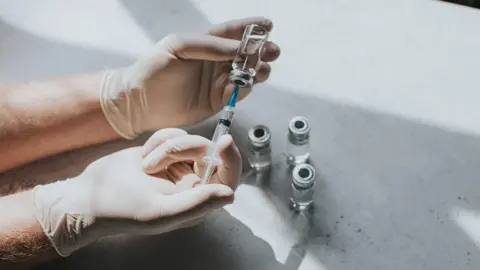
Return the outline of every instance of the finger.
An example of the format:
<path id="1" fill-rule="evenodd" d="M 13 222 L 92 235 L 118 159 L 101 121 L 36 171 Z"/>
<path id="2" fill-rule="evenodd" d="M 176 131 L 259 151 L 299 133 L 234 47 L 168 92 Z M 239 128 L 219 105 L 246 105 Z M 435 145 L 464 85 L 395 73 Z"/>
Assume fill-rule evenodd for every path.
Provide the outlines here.
<path id="1" fill-rule="evenodd" d="M 198 60 L 221 61 L 233 60 L 235 56 L 240 43 L 238 40 L 222 38 L 210 35 L 188 34 L 170 34 L 160 42 L 159 46 L 166 48 L 171 53 L 179 59 L 190 60 Z"/>
<path id="2" fill-rule="evenodd" d="M 256 24 L 261 26 L 267 29 L 267 31 L 271 31 L 273 27 L 272 21 L 264 17 L 248 17 L 243 19 L 231 20 L 214 26 L 207 32 L 211 35 L 231 39 L 235 39 L 239 40 L 242 38 L 245 27 L 251 24 Z"/>
<path id="3" fill-rule="evenodd" d="M 150 137 L 142 147 L 141 152 L 141 154 L 143 158 L 145 157 L 161 144 L 167 140 L 168 139 L 175 137 L 186 135 L 188 134 L 185 130 L 174 128 L 166 128 L 157 131 Z"/>
<path id="4" fill-rule="evenodd" d="M 260 62 L 259 66 L 255 79 L 255 83 L 261 83 L 267 80 L 268 79 L 271 72 L 271 67 L 268 63 L 264 62 Z"/>
<path id="5" fill-rule="evenodd" d="M 195 222 L 199 222 L 205 215 L 210 213 L 226 205 L 233 203 L 234 199 L 233 193 L 232 196 L 230 196 L 219 198 L 212 198 L 208 200 L 200 205 L 180 215 L 183 219 L 182 225 L 190 226 L 186 224 L 191 224 Z M 188 217 L 188 219 L 184 217 Z"/>
<path id="6" fill-rule="evenodd" d="M 233 196 L 233 190 L 229 187 L 225 185 L 215 184 L 209 184 L 207 185 L 199 185 L 191 189 L 171 195 L 158 197 L 157 208 L 159 217 L 172 216 L 185 212 L 198 206 L 212 198 L 223 198 Z"/>
<path id="7" fill-rule="evenodd" d="M 163 178 L 151 177 L 149 182 L 152 189 L 162 194 L 163 194 L 167 195 L 172 194 L 179 192 L 179 188 L 173 183 L 170 181 L 166 180 L 166 178 Z"/>
<path id="8" fill-rule="evenodd" d="M 193 171 L 194 169 L 195 174 L 202 178 L 204 176 L 205 170 L 205 163 L 204 163 L 201 161 L 197 162 L 195 162 L 193 166 Z"/>
<path id="9" fill-rule="evenodd" d="M 233 202 L 234 196 L 230 196 L 219 198 L 214 198 L 210 199 L 188 211 L 183 212 L 177 215 L 159 218 L 148 222 L 138 221 L 128 222 L 126 230 L 133 232 L 136 234 L 144 234 L 146 235 L 159 234 L 195 225 L 202 221 L 204 216 L 224 206 Z"/>
<path id="10" fill-rule="evenodd" d="M 203 157 L 206 153 L 211 143 L 209 139 L 196 135 L 186 135 L 179 137 L 175 137 L 167 140 L 160 145 L 142 160 L 142 167 L 145 172 L 150 174 L 155 173 L 166 168 L 173 163 L 177 162 L 193 160 L 197 160 Z"/>
<path id="11" fill-rule="evenodd" d="M 175 184 L 182 179 L 185 175 L 192 174 L 194 173 L 192 167 L 183 162 L 176 162 L 178 163 L 174 163 L 167 167 L 166 171 L 169 173 L 170 179 Z"/>
<path id="12" fill-rule="evenodd" d="M 281 51 L 279 46 L 272 42 L 266 42 L 263 49 L 262 54 L 262 60 L 266 62 L 271 62 L 276 60 L 280 55 Z"/>
<path id="13" fill-rule="evenodd" d="M 217 184 L 221 184 L 226 185 L 235 190 L 238 185 L 240 179 L 242 168 L 242 162 L 240 153 L 238 149 L 232 139 L 231 135 L 228 134 L 221 137 L 218 143 L 219 145 L 219 155 L 222 161 L 222 165 L 219 165 L 215 174 L 214 174 L 210 183 Z"/>
<path id="14" fill-rule="evenodd" d="M 180 180 L 176 182 L 176 192 L 182 192 L 186 190 L 190 189 L 194 187 L 199 183 L 201 179 L 197 174 L 192 173 L 190 174 L 184 175 Z"/>
<path id="15" fill-rule="evenodd" d="M 199 177 L 194 171 L 191 165 L 187 164 L 184 162 L 179 162 L 169 165 L 167 169 L 169 174 L 169 178 L 172 183 L 176 185 L 176 191 L 179 192 L 193 187 L 196 183 L 200 181 Z"/>

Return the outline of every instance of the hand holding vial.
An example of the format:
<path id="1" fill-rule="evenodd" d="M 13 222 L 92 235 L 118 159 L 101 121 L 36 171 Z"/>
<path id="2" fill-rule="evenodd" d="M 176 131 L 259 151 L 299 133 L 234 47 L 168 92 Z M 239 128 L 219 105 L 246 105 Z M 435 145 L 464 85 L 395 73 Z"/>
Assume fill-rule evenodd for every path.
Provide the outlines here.
<path id="1" fill-rule="evenodd" d="M 261 56 L 264 45 L 268 38 L 269 34 L 268 29 L 256 24 L 251 24 L 246 27 L 242 38 L 240 46 L 232 63 L 232 71 L 230 74 L 230 79 L 233 84 L 239 87 L 251 87 L 261 60 Z"/>

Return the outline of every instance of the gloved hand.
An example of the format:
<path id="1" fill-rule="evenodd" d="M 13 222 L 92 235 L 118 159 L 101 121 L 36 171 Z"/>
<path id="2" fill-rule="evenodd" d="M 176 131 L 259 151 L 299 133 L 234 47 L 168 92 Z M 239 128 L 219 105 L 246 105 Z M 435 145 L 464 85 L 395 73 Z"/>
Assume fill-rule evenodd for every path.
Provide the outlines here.
<path id="1" fill-rule="evenodd" d="M 168 127 L 182 127 L 197 123 L 217 113 L 227 102 L 233 90 L 233 85 L 229 82 L 228 77 L 231 70 L 231 61 L 235 57 L 245 26 L 249 24 L 259 24 L 270 30 L 273 22 L 264 18 L 247 18 L 240 20 L 231 21 L 213 27 L 207 34 L 170 34 L 161 40 L 150 53 L 141 58 L 131 66 L 123 69 L 107 70 L 104 74 L 100 90 L 101 105 L 106 118 L 116 132 L 121 136 L 128 139 L 132 139 L 142 132 Z M 264 47 L 262 61 L 259 66 L 255 80 L 257 83 L 266 81 L 271 71 L 268 62 L 274 61 L 279 55 L 280 51 L 279 47 L 273 43 L 267 42 Z M 251 91 L 242 87 L 237 100 L 243 99 Z"/>
<path id="2" fill-rule="evenodd" d="M 52 243 L 59 255 L 64 256 L 105 236 L 120 234 L 158 234 L 193 225 L 204 215 L 233 201 L 233 191 L 238 185 L 241 172 L 241 160 L 239 152 L 230 135 L 226 135 L 220 140 L 221 158 L 223 162 L 208 185 L 197 184 L 200 179 L 203 166 L 199 162 L 212 142 L 200 136 L 190 135 L 179 129 L 165 129 L 157 132 L 149 139 L 143 147 L 135 147 L 120 151 L 104 157 L 90 164 L 81 175 L 75 178 L 35 187 L 33 194 L 35 213 L 45 233 Z"/>

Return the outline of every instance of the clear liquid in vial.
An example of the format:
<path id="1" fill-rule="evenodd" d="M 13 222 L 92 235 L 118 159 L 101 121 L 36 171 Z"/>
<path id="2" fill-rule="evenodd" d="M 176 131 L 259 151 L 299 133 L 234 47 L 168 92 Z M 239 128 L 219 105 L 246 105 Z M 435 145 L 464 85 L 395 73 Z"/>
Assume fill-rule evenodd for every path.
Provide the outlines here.
<path id="1" fill-rule="evenodd" d="M 269 168 L 272 162 L 271 157 L 271 149 L 270 142 L 271 136 L 268 127 L 262 125 L 258 125 L 251 128 L 248 133 L 249 144 L 248 153 L 248 160 L 250 167 L 258 171 L 265 170 Z"/>
<path id="2" fill-rule="evenodd" d="M 262 49 L 264 44 L 268 38 L 268 31 L 262 27 L 257 25 L 249 25 L 245 29 L 241 43 L 237 54 L 232 63 L 232 68 L 239 70 L 248 71 L 252 76 L 252 77 L 256 75 L 256 71 L 257 65 L 260 59 L 260 52 Z"/>
<path id="3" fill-rule="evenodd" d="M 310 209 L 313 203 L 313 197 L 315 185 L 315 169 L 311 165 L 307 164 L 301 164 L 296 166 L 293 170 L 292 174 L 291 195 L 289 201 L 290 207 L 298 211 L 304 211 Z"/>
<path id="4" fill-rule="evenodd" d="M 250 166 L 256 170 L 261 171 L 259 170 L 264 170 L 270 167 L 272 162 L 271 159 L 271 150 L 269 146 L 263 148 L 251 146 L 249 148 L 248 157 L 248 161 Z"/>
<path id="5" fill-rule="evenodd" d="M 290 142 L 288 142 L 287 147 L 287 161 L 290 165 L 294 165 L 307 162 L 310 156 L 310 154 L 309 143 L 307 142 L 303 144 L 297 144 Z"/>
<path id="6" fill-rule="evenodd" d="M 296 186 L 293 182 L 291 186 L 292 190 L 292 193 L 290 198 L 289 199 L 289 203 L 291 208 L 299 211 L 304 211 L 310 209 L 313 203 L 313 201 L 314 185 L 311 186 L 306 188 L 297 186 Z"/>
<path id="7" fill-rule="evenodd" d="M 294 165 L 307 162 L 310 156 L 310 149 L 309 140 L 310 126 L 309 122 L 307 118 L 302 116 L 295 116 L 290 120 L 289 125 L 289 131 L 287 145 L 287 164 Z"/>

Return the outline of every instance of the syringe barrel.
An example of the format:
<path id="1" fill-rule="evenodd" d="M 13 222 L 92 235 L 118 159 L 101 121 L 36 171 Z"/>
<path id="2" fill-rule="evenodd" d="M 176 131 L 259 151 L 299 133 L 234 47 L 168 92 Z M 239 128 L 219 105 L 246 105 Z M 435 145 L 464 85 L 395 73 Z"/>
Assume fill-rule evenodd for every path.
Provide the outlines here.
<path id="1" fill-rule="evenodd" d="M 222 109 L 221 117 L 219 118 L 224 119 L 226 119 L 230 121 L 232 121 L 234 116 L 234 107 L 226 106 Z"/>
<path id="2" fill-rule="evenodd" d="M 231 123 L 233 119 L 234 113 L 234 108 L 229 106 L 225 106 L 221 113 L 219 121 L 215 129 L 215 131 L 211 141 L 212 141 L 212 145 L 209 148 L 207 154 L 203 159 L 204 162 L 210 164 L 212 163 L 217 165 L 221 164 L 221 159 L 219 158 L 218 147 L 218 142 L 221 136 L 228 134 L 230 129 Z"/>
<path id="3" fill-rule="evenodd" d="M 217 126 L 216 130 L 212 139 L 213 144 L 214 143 L 217 143 L 221 136 L 228 134 L 229 130 L 229 126 L 224 125 L 219 123 Z"/>

